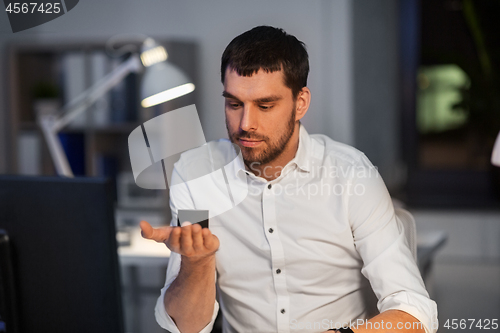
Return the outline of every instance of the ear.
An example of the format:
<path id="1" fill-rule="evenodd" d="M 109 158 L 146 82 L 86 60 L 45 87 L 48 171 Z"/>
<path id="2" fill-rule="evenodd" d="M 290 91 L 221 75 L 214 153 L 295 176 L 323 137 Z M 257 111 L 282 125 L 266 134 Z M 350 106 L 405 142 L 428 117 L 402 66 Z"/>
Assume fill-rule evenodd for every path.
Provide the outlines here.
<path id="1" fill-rule="evenodd" d="M 306 87 L 303 87 L 299 93 L 298 94 L 296 100 L 296 114 L 295 121 L 302 119 L 308 110 L 310 104 L 311 98 L 311 94 L 310 90 Z"/>

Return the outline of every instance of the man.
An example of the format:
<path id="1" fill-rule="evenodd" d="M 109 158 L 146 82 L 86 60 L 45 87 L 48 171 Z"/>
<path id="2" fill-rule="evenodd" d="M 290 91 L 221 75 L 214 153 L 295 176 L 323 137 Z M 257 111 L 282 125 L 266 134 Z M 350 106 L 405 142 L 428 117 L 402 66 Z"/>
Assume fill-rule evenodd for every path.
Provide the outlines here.
<path id="1" fill-rule="evenodd" d="M 216 297 L 216 283 L 219 288 L 224 332 L 321 332 L 345 326 L 340 332 L 435 332 L 437 320 L 436 304 L 428 296 L 383 182 L 364 154 L 351 147 L 334 141 L 323 135 L 309 135 L 300 122 L 308 110 L 312 95 L 307 86 L 308 56 L 303 43 L 280 29 L 261 25 L 238 36 L 227 47 L 222 56 L 221 77 L 224 88 L 226 123 L 230 140 L 241 149 L 243 162 L 225 171 L 236 192 L 248 186 L 248 194 L 242 202 L 226 212 L 210 219 L 210 229 L 202 228 L 197 224 L 176 227 L 178 209 L 210 209 L 211 193 L 197 194 L 187 181 L 182 187 L 171 188 L 172 227 L 154 229 L 145 222 L 140 222 L 144 237 L 165 243 L 172 252 L 167 273 L 167 281 L 156 306 L 156 318 L 161 326 L 172 332 L 210 332 L 219 307 Z M 185 152 L 175 167 L 173 178 L 188 179 L 187 170 L 198 162 L 200 153 L 196 150 Z M 367 321 L 369 315 L 365 296 L 372 288 L 378 298 L 379 314 Z M 219 154 L 227 154 L 222 145 Z"/>

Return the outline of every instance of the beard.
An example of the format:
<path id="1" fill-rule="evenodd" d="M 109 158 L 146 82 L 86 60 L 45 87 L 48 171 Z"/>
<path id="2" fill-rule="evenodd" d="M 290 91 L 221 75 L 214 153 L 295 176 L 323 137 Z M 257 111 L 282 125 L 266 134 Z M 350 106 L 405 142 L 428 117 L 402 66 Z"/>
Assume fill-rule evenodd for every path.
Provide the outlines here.
<path id="1" fill-rule="evenodd" d="M 286 126 L 284 130 L 277 139 L 272 140 L 268 137 L 251 132 L 241 130 L 231 134 L 229 128 L 226 118 L 226 125 L 229 137 L 232 143 L 238 145 L 241 149 L 243 160 L 247 166 L 256 163 L 260 165 L 264 165 L 273 161 L 282 154 L 293 134 L 295 129 L 295 116 L 296 112 L 294 103 L 293 109 L 289 118 L 286 123 Z M 239 142 L 240 137 L 242 139 L 263 140 L 265 145 L 264 149 L 260 147 L 257 148 L 241 146 Z"/>

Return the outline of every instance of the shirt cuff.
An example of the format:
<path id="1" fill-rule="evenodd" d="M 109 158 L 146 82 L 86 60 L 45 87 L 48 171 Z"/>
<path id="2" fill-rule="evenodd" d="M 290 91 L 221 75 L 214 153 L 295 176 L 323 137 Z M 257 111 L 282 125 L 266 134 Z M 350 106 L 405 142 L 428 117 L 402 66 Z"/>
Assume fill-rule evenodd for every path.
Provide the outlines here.
<path id="1" fill-rule="evenodd" d="M 157 301 L 155 308 L 155 317 L 158 324 L 164 329 L 172 333 L 181 333 L 172 318 L 168 314 L 165 308 L 164 303 L 164 296 L 167 288 L 163 288 L 160 296 Z M 199 333 L 210 333 L 212 329 L 219 310 L 219 305 L 217 301 L 215 301 L 213 314 L 211 320 Z"/>
<path id="2" fill-rule="evenodd" d="M 422 295 L 415 295 L 405 292 L 400 292 L 385 298 L 381 311 L 382 312 L 389 310 L 399 310 L 405 312 L 414 317 L 421 323 L 426 333 L 436 333 L 438 328 L 437 310 L 437 306 L 435 302 L 428 298 L 418 297 Z M 415 298 L 416 297 L 420 302 L 413 298 Z"/>

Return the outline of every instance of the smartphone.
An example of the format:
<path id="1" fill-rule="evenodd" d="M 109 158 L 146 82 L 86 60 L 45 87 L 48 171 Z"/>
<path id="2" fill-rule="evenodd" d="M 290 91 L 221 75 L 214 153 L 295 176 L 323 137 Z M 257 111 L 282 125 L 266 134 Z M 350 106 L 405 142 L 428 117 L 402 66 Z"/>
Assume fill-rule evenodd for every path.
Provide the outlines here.
<path id="1" fill-rule="evenodd" d="M 209 211 L 207 210 L 178 210 L 178 217 L 177 222 L 180 227 L 182 223 L 187 221 L 193 224 L 195 223 L 199 223 L 202 227 L 203 228 L 208 228 L 209 226 Z"/>

